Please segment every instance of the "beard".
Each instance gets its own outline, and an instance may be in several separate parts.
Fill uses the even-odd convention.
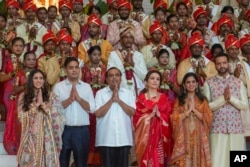
[[[201,56],[201,54],[192,54],[192,57],[196,59],[200,58]]]
[[[218,73],[222,75],[228,73],[229,70],[226,68],[219,68],[221,69],[217,69]]]
[[[129,17],[129,15],[119,15],[122,20],[127,20]]]

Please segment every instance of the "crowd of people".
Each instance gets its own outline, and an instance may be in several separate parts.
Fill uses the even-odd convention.
[[[7,14],[0,14],[0,120],[6,121],[3,139],[4,149],[11,155],[17,155],[18,164],[22,167],[69,167],[72,153],[75,167],[95,166],[114,167],[127,167],[131,165],[142,167],[229,167],[230,150],[246,150],[246,141],[250,136],[250,0],[226,0],[218,1],[204,0],[200,2],[188,0],[179,0],[169,4],[164,0],[155,0],[152,5],[153,13],[145,13],[143,6],[144,0],[107,0],[108,13],[103,13],[102,8],[90,1],[87,14],[83,12],[84,5],[83,0],[59,0],[58,5],[37,8],[33,1],[6,0]]]

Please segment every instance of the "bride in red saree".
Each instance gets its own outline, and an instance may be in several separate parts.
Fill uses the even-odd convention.
[[[171,130],[169,120],[171,112],[171,106],[166,95],[159,92],[158,90],[162,79],[160,73],[155,70],[150,70],[145,78],[146,87],[138,97],[136,104],[136,112],[133,118],[133,122],[135,130],[135,145],[137,160],[140,167],[145,167],[149,166],[156,167],[164,167],[166,166],[171,155],[172,147]]]
[[[24,49],[24,45],[25,43],[23,39],[19,37],[17,37],[12,40],[11,45],[11,55],[10,53],[6,51],[5,55],[4,55],[2,64],[2,68],[0,72],[0,78],[1,78],[0,82],[3,82],[3,102],[6,108],[7,114],[4,133],[3,140],[4,147],[7,153],[11,155],[16,155],[20,143],[20,124],[18,121],[17,116],[17,112],[16,108],[18,93],[19,93],[24,90],[23,86],[19,88],[19,92],[18,92],[14,89],[15,84],[24,84],[24,80],[23,79],[19,79],[18,83],[16,78],[20,78],[21,74],[21,69],[22,65],[20,59]]]

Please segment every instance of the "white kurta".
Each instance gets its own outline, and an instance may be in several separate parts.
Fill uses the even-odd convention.
[[[25,22],[25,23],[22,24],[16,27],[17,38],[18,37],[22,37],[24,39],[25,43],[26,44],[30,43],[31,45],[31,50],[35,44],[37,47],[37,49],[35,53],[37,58],[44,52],[43,49],[43,45],[42,38],[47,32],[47,28],[41,24],[37,22],[32,23],[34,24],[29,24]],[[31,40],[29,40],[29,34],[30,33],[26,32],[26,26],[29,26],[29,28],[36,26],[37,28],[37,34],[35,39]],[[28,48],[24,49],[27,50],[27,49]]]
[[[144,84],[143,82],[145,77],[147,73],[147,70],[143,56],[140,52],[136,51],[135,50],[133,55],[134,69],[134,74],[133,72],[136,82],[137,90],[139,91],[143,89],[144,88]],[[120,51],[112,51],[110,54],[108,61],[107,69],[111,68],[112,67],[116,67],[121,71],[122,75],[122,77],[121,86],[127,88],[131,90],[135,93],[135,82],[133,79],[133,83],[132,85],[128,85],[125,73],[125,70],[122,59],[121,60],[120,56],[116,53]]]

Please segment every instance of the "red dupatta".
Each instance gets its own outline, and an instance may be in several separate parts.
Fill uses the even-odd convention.
[[[158,167],[165,167],[171,155],[172,147],[171,133],[169,121],[169,117],[171,113],[171,107],[165,94],[161,94],[159,99],[157,102],[151,101],[153,100],[146,99],[145,94],[141,94],[138,98],[136,104],[136,112],[133,121],[135,128],[135,141],[136,153],[138,161],[140,167],[145,167],[149,166]],[[151,118],[150,114],[156,110],[160,111],[160,117],[155,117]]]

